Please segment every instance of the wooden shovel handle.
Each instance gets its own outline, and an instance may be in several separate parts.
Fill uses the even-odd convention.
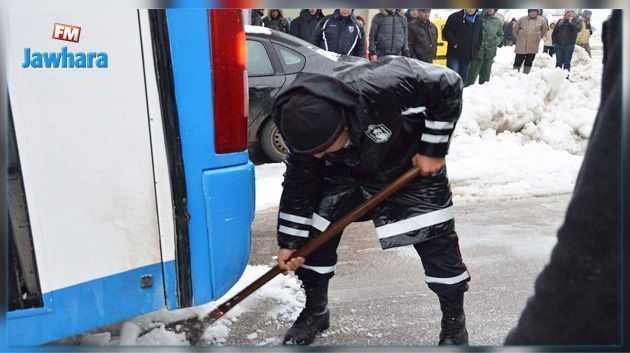
[[[305,257],[339,233],[347,226],[358,219],[399,189],[420,175],[420,168],[413,167],[374,195],[362,203],[342,218],[331,225],[322,233],[309,241],[302,247],[292,253],[289,259],[297,257]],[[237,304],[283,271],[276,265],[266,273],[238,293],[206,316],[203,321],[208,322],[212,319],[217,319],[221,317]]]

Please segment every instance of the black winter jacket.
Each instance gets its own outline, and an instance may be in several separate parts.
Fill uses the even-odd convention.
[[[554,31],[552,35],[552,40],[553,44],[564,46],[565,45],[572,45],[576,43],[578,33],[580,32],[582,24],[580,19],[576,18],[572,22],[568,22],[561,18],[557,23]]]
[[[279,9],[270,9],[267,16],[263,18],[263,26],[274,30],[281,31],[287,33],[289,29],[289,25],[287,19],[283,17],[282,11]],[[271,18],[271,11],[276,10],[280,13],[275,19]]]
[[[353,13],[346,17],[341,16],[338,8],[333,14],[326,16],[320,20],[313,33],[312,43],[325,50],[337,53],[343,55],[351,55],[361,57],[365,57],[365,47],[364,32],[363,28],[357,20]]]
[[[432,63],[437,51],[437,40],[438,34],[437,27],[429,20],[427,24],[417,19],[409,22],[409,43],[410,57],[421,60],[425,62]]]
[[[399,52],[404,56],[409,56],[408,35],[408,25],[406,17],[400,13],[400,11],[394,13],[382,11],[373,17],[370,28],[369,43],[369,51],[370,55],[374,55],[378,49],[387,52]]]
[[[442,31],[443,38],[448,42],[447,53],[447,57],[454,57],[462,59],[472,59],[480,49],[482,41],[482,18],[477,14],[473,25],[468,24],[464,17],[465,11],[461,10],[449,16]]]
[[[317,9],[316,15],[311,15],[308,9],[303,9],[300,13],[300,15],[290,23],[289,32],[292,35],[309,42],[312,40],[314,31],[318,23],[324,16],[321,9]]]
[[[319,159],[313,156],[292,152],[290,145],[286,162],[286,170],[279,212],[307,218],[311,216],[318,204],[324,185],[324,169],[327,163],[343,165],[353,177],[363,182],[388,183],[410,168],[412,156],[416,153],[434,157],[443,157],[447,154],[453,130],[461,112],[463,84],[459,75],[447,68],[404,57],[386,57],[376,61],[348,68],[329,76],[305,73],[299,74],[289,88],[277,98],[272,115],[277,126],[282,126],[281,107],[297,92],[305,91],[336,103],[345,108],[345,117],[354,153],[330,153]],[[308,239],[278,233],[278,245],[283,248],[298,248]],[[430,184],[427,190],[419,191],[425,196],[432,192]]]

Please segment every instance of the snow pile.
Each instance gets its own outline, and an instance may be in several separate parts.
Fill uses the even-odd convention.
[[[583,153],[599,105],[602,65],[590,59],[583,48],[576,47],[569,81],[565,79],[567,72],[555,67],[555,59],[546,54],[538,54],[534,63],[534,67],[529,75],[522,74],[512,69],[514,56],[513,47],[499,48],[491,80],[483,85],[476,84],[464,89],[464,108],[455,135],[479,135],[482,130],[492,130],[498,133],[506,131],[521,133],[524,140],[542,141],[557,149],[575,153]]]
[[[291,322],[296,319],[304,305],[305,298],[297,278],[292,276],[277,276],[267,284],[259,289],[246,299],[237,305],[222,318],[209,327],[205,332],[202,339],[205,343],[214,344],[220,344],[225,343],[225,340],[230,331],[231,325],[236,322],[243,313],[250,311],[263,301],[272,300],[277,304],[267,311],[266,316],[270,319],[283,323]],[[236,285],[220,299],[203,306],[198,314],[201,317],[208,313],[226,300],[227,300],[268,271],[271,267],[262,265],[256,266],[248,266],[245,273]]]
[[[495,59],[491,81],[482,85],[476,84],[464,89],[464,107],[455,132],[447,160],[454,194],[457,199],[473,199],[479,197],[503,198],[546,195],[571,192],[574,184],[599,106],[602,66],[597,54],[602,49],[597,37],[593,37],[592,48],[595,59],[591,59],[582,47],[575,47],[570,78],[566,80],[567,72],[555,67],[555,59],[546,54],[539,53],[536,57],[532,71],[526,75],[513,70],[514,47],[500,48]]]
[[[121,328],[119,336],[112,338],[110,332],[92,334],[84,336],[81,340],[81,344],[102,345],[181,345],[190,345],[184,333],[178,333],[166,330],[165,325],[172,322],[195,316],[201,318],[229,299],[272,268],[263,264],[255,266],[248,266],[239,281],[223,296],[217,300],[201,306],[173,311],[162,310],[134,318],[124,323]],[[304,306],[305,297],[297,277],[291,275],[285,276],[281,275],[276,277],[233,308],[224,316],[209,326],[202,336],[203,344],[224,344],[230,332],[232,324],[238,322],[240,316],[270,302],[274,304],[264,314],[268,319],[277,321],[279,325],[286,325],[296,320],[299,313]],[[255,340],[258,334],[254,331],[248,338]]]

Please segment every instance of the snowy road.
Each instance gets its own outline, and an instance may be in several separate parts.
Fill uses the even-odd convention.
[[[556,240],[555,233],[563,218],[570,195],[555,196],[517,200],[456,204],[456,225],[460,238],[461,252],[473,278],[465,302],[471,343],[475,345],[500,345],[510,329],[515,326],[518,317],[533,289],[534,280],[546,263]],[[434,345],[438,336],[440,313],[437,298],[425,284],[420,260],[412,247],[385,251],[381,251],[371,222],[352,224],[344,235],[340,245],[338,269],[330,287],[331,328],[316,340],[315,344],[330,345]],[[228,345],[277,344],[292,321],[271,319],[268,312],[279,303],[272,301],[262,301],[240,316],[237,322],[233,323],[224,343]],[[258,212],[254,224],[253,245],[250,265],[271,264],[276,250],[275,231],[276,209]]]

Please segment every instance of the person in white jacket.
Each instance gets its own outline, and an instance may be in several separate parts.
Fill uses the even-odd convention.
[[[555,49],[552,38],[553,32],[555,28],[555,23],[551,23],[549,29],[546,34],[544,40],[544,42],[543,53],[547,53],[552,57],[553,57],[555,53]]]

